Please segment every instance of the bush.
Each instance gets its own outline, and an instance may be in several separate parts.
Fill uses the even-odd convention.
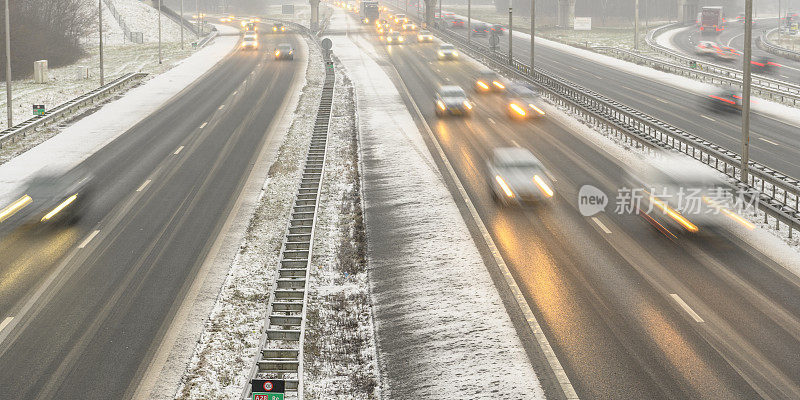
[[[97,29],[97,11],[90,0],[12,0],[9,5],[10,9],[12,78],[16,79],[28,77],[33,73],[33,61],[47,59],[50,67],[56,67],[71,64],[85,54],[80,45],[81,38]],[[5,27],[0,28],[0,75],[5,79],[6,60],[5,55]],[[0,4],[0,24],[4,24],[5,16],[4,4]]]

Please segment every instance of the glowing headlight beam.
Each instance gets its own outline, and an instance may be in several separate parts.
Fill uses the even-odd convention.
[[[548,197],[552,197],[554,195],[554,191],[547,184],[539,175],[534,175],[533,180],[537,185],[542,192]]]
[[[743,226],[749,230],[755,229],[755,225],[749,221],[732,211],[726,208],[719,205],[708,197],[703,196],[703,200],[708,204]]]
[[[438,102],[437,100],[437,104],[439,108],[443,111],[446,109],[445,105],[440,99]]]
[[[483,81],[478,81],[477,84],[479,87],[485,90],[488,90],[489,88],[488,84],[487,86]]]
[[[496,87],[500,89],[505,89],[505,86],[501,83],[497,81],[493,81],[492,84]]]
[[[472,110],[473,106],[472,105],[469,101],[465,100],[463,103],[463,104],[468,110]]]
[[[509,106],[511,109],[521,116],[525,116],[527,114],[525,110],[521,107],[515,103],[511,103]]]
[[[679,213],[667,205],[667,204],[653,196],[651,196],[651,200],[655,206],[656,206],[686,229],[691,232],[696,232],[700,229]]]
[[[529,104],[529,108],[530,107],[539,114],[541,115],[545,115],[545,112],[533,104]]]
[[[507,197],[512,198],[514,197],[514,194],[506,183],[501,176],[497,175],[495,179],[498,183],[503,191]]]
[[[29,204],[33,201],[29,195],[25,195],[20,198],[5,208],[0,212],[0,222],[1,222],[9,218]]]
[[[41,220],[42,223],[50,219],[56,215],[76,200],[78,194],[75,194],[66,199],[51,211],[44,216]]]

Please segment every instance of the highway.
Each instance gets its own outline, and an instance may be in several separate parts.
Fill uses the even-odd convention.
[[[716,144],[738,154],[741,149],[741,115],[737,113],[716,112],[707,108],[708,94],[698,94],[661,82],[612,67],[543,45],[537,45],[537,67],[601,94],[607,97]],[[793,123],[780,120],[772,116],[753,112],[751,116],[751,131],[750,154],[751,159],[792,176],[800,176],[800,139],[795,133],[797,128]],[[530,41],[514,37],[514,57],[529,63],[530,54]],[[504,52],[508,47],[508,35],[501,36],[500,47]],[[473,37],[475,41],[488,45],[488,37]],[[466,29],[450,30],[460,35],[466,35]]]
[[[577,208],[577,193],[582,184],[593,184],[608,193],[616,193],[628,173],[621,163],[572,130],[551,119],[529,122],[510,121],[498,96],[471,93],[477,68],[466,61],[436,61],[436,44],[385,46],[373,38],[376,48],[383,49],[410,95],[405,101],[421,110],[418,123],[431,128],[518,283],[581,398],[797,398],[800,393],[797,355],[800,351],[800,280],[759,251],[726,232],[699,237],[681,236],[671,241],[634,215],[601,214],[595,218],[582,217]],[[517,146],[529,149],[544,163],[555,179],[556,196],[548,203],[529,208],[499,207],[492,199],[484,166],[492,147]],[[644,90],[663,86],[544,48],[538,55],[543,65],[557,68],[580,83],[590,85],[592,80],[607,96],[624,95],[625,90],[612,88],[624,84]],[[434,90],[440,84],[458,84],[470,93],[478,111],[469,118],[436,118],[434,111]],[[627,98],[642,106],[649,97],[627,92]],[[366,35],[354,21],[349,33]],[[687,123],[702,124],[683,109]],[[663,107],[661,103],[653,102],[645,112]],[[673,105],[681,102],[661,93]]]
[[[703,58],[695,54],[695,47],[699,41],[706,40],[713,41],[723,45],[731,47],[743,53],[744,49],[744,24],[734,21],[727,24],[725,30],[716,36],[702,36],[697,28],[691,28],[680,31],[672,39],[673,43],[678,50],[685,54],[702,60]],[[758,37],[767,31],[777,27],[777,17],[768,19],[759,19],[755,21],[752,36],[752,52],[754,60],[765,57],[781,65],[775,72],[768,76],[777,79],[797,84],[800,80],[800,62],[774,55],[759,48],[756,44]],[[714,59],[708,59],[717,64],[741,70],[742,66],[742,58],[738,57],[735,61],[725,62]]]
[[[192,281],[227,217],[260,152],[268,140],[271,125],[291,91],[298,90],[306,55],[298,54],[293,61],[273,61],[270,51],[280,42],[289,42],[298,50],[302,39],[293,34],[262,35],[260,51],[235,51],[169,103],[81,164],[95,175],[100,193],[90,212],[74,227],[44,231],[20,229],[0,241],[0,321],[11,321],[0,333],[0,397],[20,399],[52,398],[115,399],[130,398]]]

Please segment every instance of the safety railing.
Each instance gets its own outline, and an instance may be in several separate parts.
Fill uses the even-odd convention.
[[[64,119],[69,116],[73,115],[88,105],[97,103],[103,100],[113,93],[125,87],[146,77],[149,74],[143,73],[128,73],[98,88],[59,105],[48,111],[43,115],[36,116],[5,130],[0,133],[0,149],[6,141],[14,141],[19,136],[24,136],[29,132],[44,126]]]
[[[756,45],[763,50],[778,56],[790,59],[797,61],[800,61],[800,52],[789,49],[778,45],[769,40],[769,36],[773,33],[779,30],[779,28],[774,28],[759,36]]]

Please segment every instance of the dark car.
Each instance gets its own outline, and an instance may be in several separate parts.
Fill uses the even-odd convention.
[[[496,24],[491,26],[491,31],[498,35],[503,35],[503,33],[505,30],[505,29],[502,25]]]
[[[436,115],[440,117],[447,115],[459,115],[466,116],[470,114],[473,108],[472,104],[467,97],[466,93],[461,87],[452,85],[454,86],[441,86],[437,91],[435,101]]]
[[[488,25],[482,24],[477,24],[472,26],[472,35],[477,36],[486,36],[488,33],[490,29]]]
[[[274,52],[275,60],[293,60],[293,49],[291,45],[286,43],[280,43],[276,48]]]
[[[281,33],[286,32],[286,27],[281,23],[277,22],[275,23],[274,23],[272,28],[272,32],[277,33]]]
[[[526,85],[518,84],[514,84],[507,87],[506,94],[507,114],[513,119],[527,119],[544,117],[546,114],[542,107],[544,103],[539,93],[534,89]]]
[[[454,28],[465,28],[466,26],[465,21],[461,19],[453,19],[451,22],[451,27]]]
[[[555,195],[553,185],[543,164],[527,149],[517,147],[493,148],[491,157],[487,163],[487,175],[492,196],[495,201],[502,205],[523,205],[539,203],[545,203]]]
[[[50,172],[37,175],[29,181],[25,190],[16,196],[14,201],[0,210],[0,228],[5,232],[21,225],[37,225],[72,224],[76,222],[83,216],[93,200],[94,194],[93,175],[81,169],[75,169],[63,174]]]
[[[475,79],[475,89],[477,93],[502,92],[506,88],[501,77],[495,71],[486,69],[479,72]]]
[[[752,58],[751,64],[751,68],[753,73],[763,74],[765,75],[774,73],[776,69],[779,65],[772,61],[771,57],[765,56],[757,56]]]
[[[706,104],[710,110],[718,112],[742,112],[742,93],[740,92],[728,89],[724,89],[708,95]]]

